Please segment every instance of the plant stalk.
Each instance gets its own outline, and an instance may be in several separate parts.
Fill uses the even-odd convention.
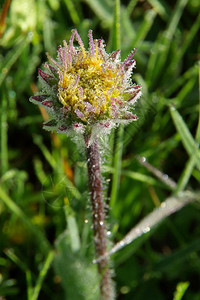
[[[100,165],[100,156],[98,142],[97,140],[94,140],[92,144],[88,146],[87,151],[86,149],[87,155],[87,161],[89,182],[90,196],[91,203],[92,209],[92,214],[93,230],[95,247],[96,257],[98,258],[106,253],[106,237],[105,218],[105,214],[103,201],[102,188],[101,172]],[[109,300],[113,299],[113,293],[111,283],[111,278],[110,271],[108,265],[108,259],[106,258],[98,263],[98,271],[101,277],[100,288],[101,300]]]

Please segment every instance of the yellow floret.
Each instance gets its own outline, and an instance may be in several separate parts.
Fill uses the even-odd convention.
[[[121,84],[122,77],[119,71],[120,70],[116,70],[116,66],[112,67],[110,66],[104,66],[104,61],[101,57],[96,51],[95,57],[91,57],[90,52],[85,52],[83,57],[80,51],[78,59],[76,56],[76,61],[73,63],[71,68],[64,73],[63,79],[59,81],[59,88],[58,97],[60,101],[63,105],[70,106],[72,112],[77,109],[83,113],[85,117],[83,119],[87,118],[90,114],[90,112],[86,112],[84,102],[89,102],[92,106],[96,108],[95,115],[98,118],[100,114],[108,116],[111,109],[111,99],[118,97],[120,93],[120,89],[113,88]],[[81,88],[83,92],[83,96],[81,100],[80,93]],[[77,80],[77,76],[79,76],[78,82]],[[91,113],[94,115],[94,112]]]

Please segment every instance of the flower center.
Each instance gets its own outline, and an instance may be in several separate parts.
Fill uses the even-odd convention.
[[[111,62],[106,64],[100,55],[93,57],[89,52],[85,52],[84,57],[82,52],[78,52],[75,56],[71,67],[66,70],[59,82],[58,98],[63,105],[70,107],[71,111],[76,112],[77,110],[81,112],[80,114],[82,121],[88,118],[95,119],[103,119],[110,116],[113,108],[113,100],[119,97],[121,90],[123,75],[118,65]]]

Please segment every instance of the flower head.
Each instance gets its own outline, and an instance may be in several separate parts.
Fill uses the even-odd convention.
[[[102,39],[98,40],[93,38],[91,29],[89,32],[89,48],[87,51],[76,29],[74,29],[68,44],[64,40],[64,46],[59,46],[57,60],[54,60],[47,54],[49,62],[44,65],[46,71],[39,70],[39,77],[41,80],[43,88],[42,92],[35,96],[32,96],[30,100],[45,107],[51,118],[49,122],[45,123],[45,128],[50,129],[55,128],[57,131],[69,133],[73,130],[83,133],[87,133],[91,132],[93,128],[98,128],[98,132],[102,130],[110,129],[120,123],[128,123],[137,119],[136,115],[132,113],[134,104],[141,95],[141,87],[132,83],[131,78],[132,70],[135,66],[135,61],[133,57],[135,50],[122,62],[120,58],[120,49],[110,54],[106,53],[103,41]],[[79,46],[74,46],[75,38]]]

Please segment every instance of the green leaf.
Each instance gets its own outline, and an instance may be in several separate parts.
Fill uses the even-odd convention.
[[[99,277],[97,273],[97,266],[91,263],[91,257],[81,257],[80,252],[74,252],[71,247],[71,238],[68,231],[67,231],[58,238],[56,244],[56,254],[54,264],[56,272],[61,278],[61,283],[66,295],[66,299],[70,299],[89,300],[99,299],[99,287],[98,289],[99,281]]]

